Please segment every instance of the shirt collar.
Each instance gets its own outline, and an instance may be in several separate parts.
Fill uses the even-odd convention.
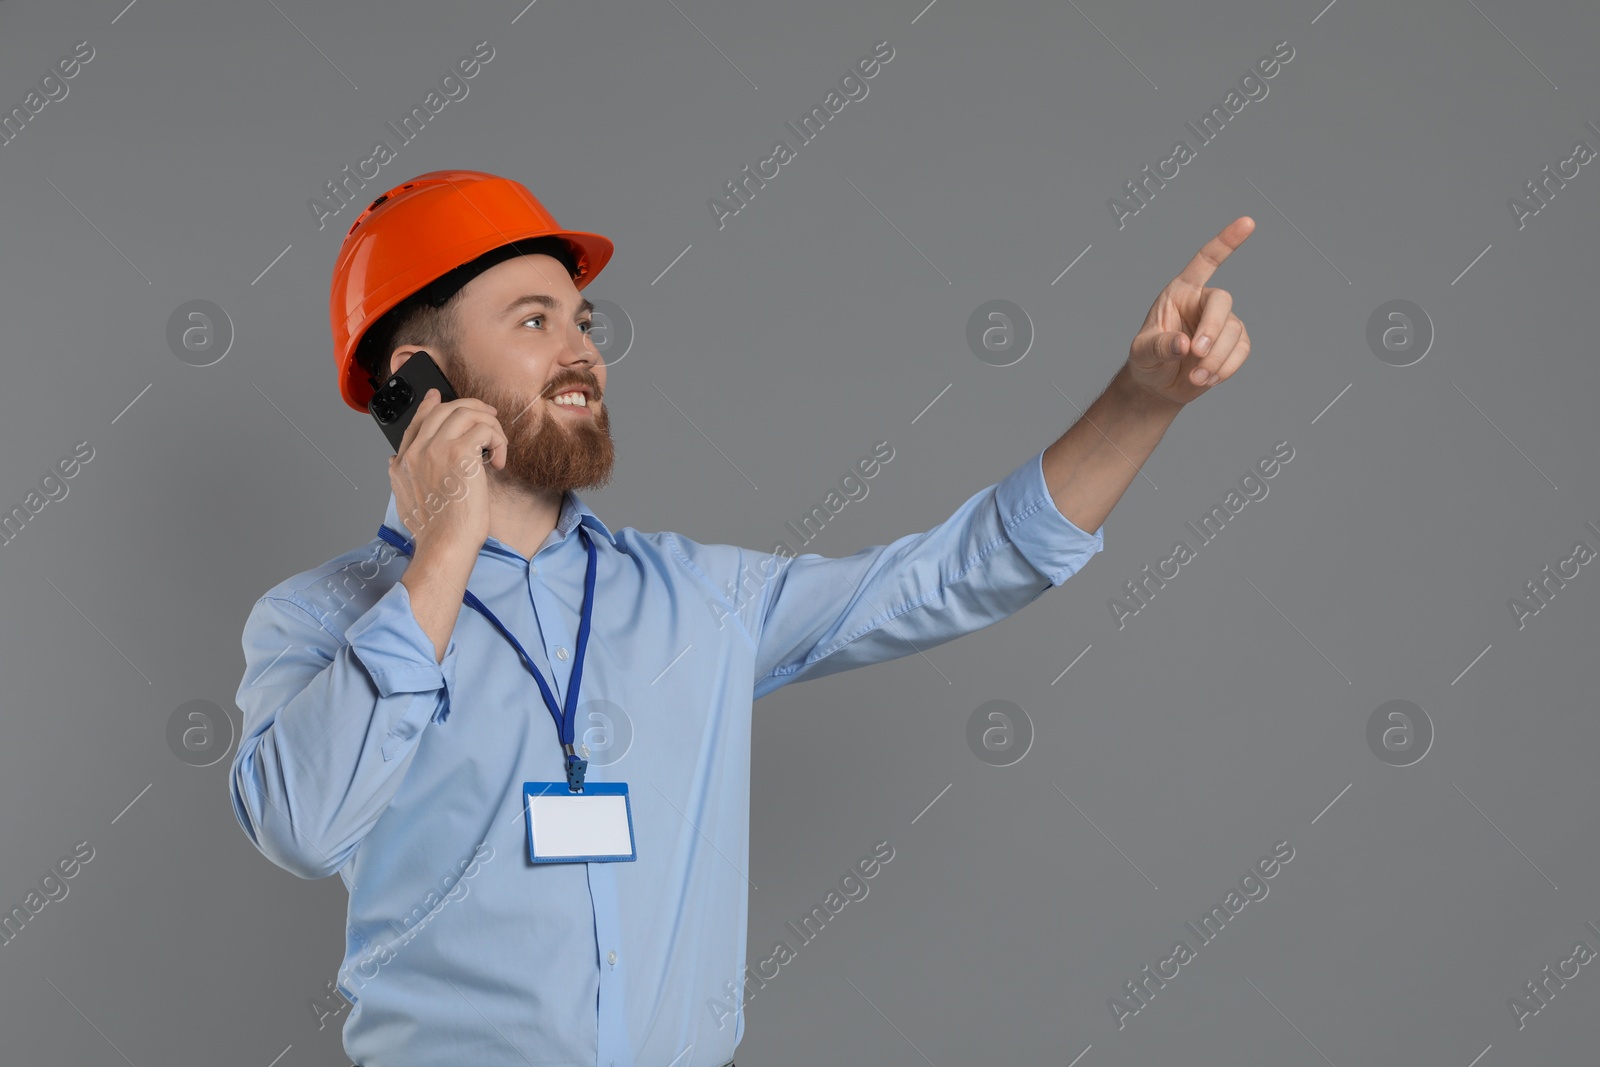
[[[575,492],[568,490],[564,494],[556,526],[544,543],[535,550],[535,554],[547,545],[565,538],[580,522],[604,535],[607,540],[615,546],[616,538],[605,524],[582,500]],[[384,523],[410,540],[414,540],[414,533],[400,518],[396,497],[391,491],[386,509]],[[491,535],[485,542],[482,550],[491,550],[523,559],[520,553]]]

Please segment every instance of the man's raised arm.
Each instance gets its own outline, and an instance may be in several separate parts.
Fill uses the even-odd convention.
[[[733,609],[756,644],[756,697],[788,684],[914,653],[982,628],[1014,612],[1077,572],[1103,545],[1103,522],[1183,406],[1238,370],[1249,354],[1250,341],[1226,291],[1204,285],[1214,271],[1255,229],[1253,219],[1240,216],[1211,240],[1158,296],[1130,346],[1129,358],[1100,396],[1064,435],[1000,482],[970,497],[951,517],[930,530],[836,560],[812,554],[756,561],[762,588],[753,608]],[[742,585],[748,564],[741,558],[737,583]]]

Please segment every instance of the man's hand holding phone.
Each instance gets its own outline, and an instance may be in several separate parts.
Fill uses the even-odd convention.
[[[389,459],[389,473],[399,515],[414,537],[414,554],[401,581],[407,586],[418,622],[434,641],[437,660],[442,662],[474,563],[489,533],[489,488],[484,463],[499,470],[505,467],[508,442],[495,408],[473,397],[442,402],[438,389],[427,390],[401,440],[397,454]]]
[[[506,460],[507,438],[497,418],[497,409],[471,396],[443,403],[437,389],[428,389],[403,435],[398,453],[389,460],[390,479],[399,514],[415,538],[415,559],[435,555],[474,559],[487,537],[489,524],[488,484],[478,467],[486,463],[503,470]]]

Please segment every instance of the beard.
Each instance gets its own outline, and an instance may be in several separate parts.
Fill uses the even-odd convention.
[[[609,482],[614,462],[614,444],[609,432],[608,406],[600,402],[597,413],[587,417],[561,415],[547,409],[539,392],[527,393],[498,386],[452,357],[446,360],[445,373],[460,397],[475,397],[493,407],[507,438],[506,465],[502,471],[486,465],[491,488],[509,485],[532,494],[553,493],[602,487]],[[586,370],[560,379],[565,385],[586,384],[598,394],[598,380]]]

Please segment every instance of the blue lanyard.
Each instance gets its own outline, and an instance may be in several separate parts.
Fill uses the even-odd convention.
[[[558,706],[547,683],[522,646],[493,613],[468,589],[462,600],[489,620],[513,646],[536,682],[557,728],[564,751],[569,792],[582,792],[587,760],[578,756],[574,750],[576,710],[593,606],[596,563],[596,548],[587,530],[580,523],[577,530],[583,538],[588,555],[576,651],[564,708]],[[379,537],[409,557],[414,553],[410,542],[384,523],[379,529]]]

